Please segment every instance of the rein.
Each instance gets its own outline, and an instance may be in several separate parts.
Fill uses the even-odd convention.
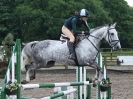
[[[86,38],[94,47],[97,51],[97,53],[94,59],[95,61],[96,59],[96,58],[98,55],[100,51],[95,45],[88,37],[90,36],[96,38],[97,39],[101,39],[98,37],[94,36],[90,34],[81,34],[84,35],[84,40]],[[79,36],[80,36],[80,35],[79,34]]]
[[[89,36],[93,37],[97,39],[101,39],[97,37],[90,34]]]
[[[96,58],[98,55],[100,51],[95,45],[88,37],[90,36],[96,38],[96,39],[100,39],[100,38],[89,34],[87,35],[84,34],[85,38],[84,36],[84,39],[87,39],[94,47],[97,51],[98,52],[95,57],[94,60],[96,60]]]
[[[88,42],[89,40],[90,42],[94,47],[97,51],[97,53],[94,59],[95,61],[96,59],[96,58],[100,52],[100,50],[96,47],[92,41],[87,38]]]

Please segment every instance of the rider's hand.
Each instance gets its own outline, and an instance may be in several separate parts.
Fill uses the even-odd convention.
[[[90,32],[89,31],[85,31],[86,36],[87,35],[90,35]]]
[[[80,32],[83,34],[85,34],[85,31]]]

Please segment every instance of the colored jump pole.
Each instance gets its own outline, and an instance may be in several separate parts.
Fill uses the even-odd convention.
[[[71,82],[57,83],[48,83],[34,84],[25,84],[20,86],[24,89],[28,89],[39,88],[52,88],[56,87],[69,86],[77,86],[86,85],[90,85],[89,81],[85,81],[87,82]]]
[[[49,96],[42,98],[40,99],[54,99],[68,94],[72,93],[76,91],[76,89],[72,89],[64,91],[54,94],[53,94]]]

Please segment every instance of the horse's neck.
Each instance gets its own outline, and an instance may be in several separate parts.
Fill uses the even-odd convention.
[[[85,52],[86,51],[85,53],[89,53],[87,52],[91,50],[91,53],[93,53],[93,55],[97,53],[98,50],[99,52],[101,41],[104,37],[105,38],[107,30],[107,27],[102,27],[102,28],[95,30],[91,33],[89,37],[82,40],[80,40],[82,41],[78,43],[77,47],[82,50],[83,48]]]
[[[89,39],[98,49],[100,47],[101,41],[104,37],[105,39],[107,27],[103,27],[95,31],[92,32],[94,33],[91,33],[90,37],[89,35]]]

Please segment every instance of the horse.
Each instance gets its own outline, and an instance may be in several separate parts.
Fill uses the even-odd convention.
[[[30,80],[35,79],[35,73],[36,69],[43,68],[49,68],[55,65],[55,64],[59,64],[75,66],[78,64],[78,66],[89,66],[95,69],[96,69],[96,77],[100,82],[103,77],[103,76],[101,77],[99,76],[103,74],[100,68],[96,62],[95,60],[100,50],[100,47],[102,39],[105,39],[112,48],[113,50],[117,50],[121,48],[121,46],[116,29],[115,30],[116,23],[115,23],[111,25],[107,25],[95,28],[89,32],[91,33],[89,34],[83,35],[79,35],[79,40],[75,47],[75,52],[77,57],[77,61],[70,59],[69,58],[69,52],[67,44],[68,40],[64,41],[58,40],[46,40],[35,42],[31,42],[29,43],[23,48],[22,53],[23,60],[28,59],[30,60],[30,63],[23,63],[22,70],[26,69],[26,80],[23,82],[26,83],[30,82]],[[27,54],[31,53],[30,54],[30,55]],[[23,62],[25,62],[24,60]],[[25,52],[26,51],[28,52]],[[25,58],[26,57],[28,58]]]

